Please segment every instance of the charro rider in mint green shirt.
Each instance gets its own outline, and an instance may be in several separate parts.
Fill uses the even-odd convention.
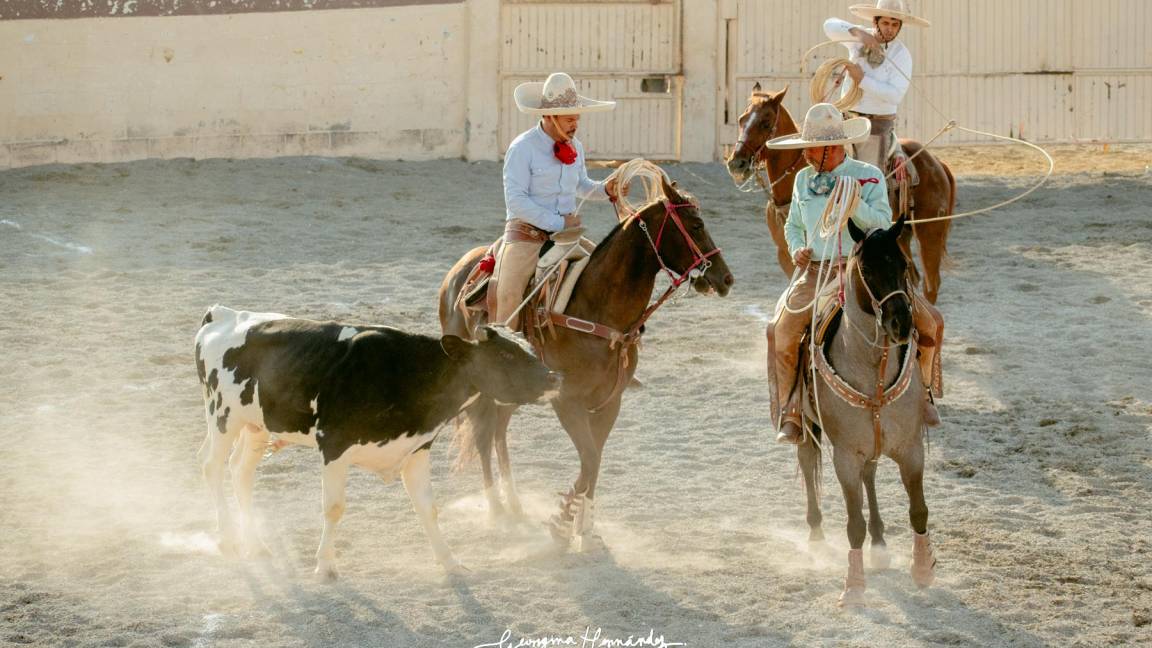
[[[886,228],[892,225],[892,213],[883,176],[875,166],[846,157],[842,163],[829,172],[817,174],[813,166],[806,166],[797,174],[789,214],[784,230],[790,256],[795,257],[798,250],[811,247],[813,261],[833,261],[850,255],[854,243],[847,231],[847,223],[840,235],[840,251],[836,252],[836,233],[826,238],[820,237],[820,222],[831,190],[837,178],[843,176],[855,177],[861,184],[860,203],[853,216],[856,225],[865,231],[874,228]]]
[[[821,237],[821,221],[830,196],[840,178],[846,177],[859,184],[859,201],[850,217],[862,231],[891,227],[892,215],[883,174],[876,166],[847,157],[845,147],[863,142],[869,135],[871,124],[867,118],[844,119],[840,111],[832,104],[822,103],[811,107],[806,115],[801,133],[775,138],[764,145],[770,149],[802,149],[807,166],[796,175],[789,215],[783,230],[790,253],[798,271],[777,304],[776,311],[767,331],[770,374],[774,387],[770,394],[772,419],[778,424],[777,441],[797,444],[802,441],[802,390],[795,389],[801,338],[811,323],[812,307],[821,278],[834,281],[843,267],[834,261],[851,255],[855,243],[845,225],[841,231]],[[937,352],[942,342],[943,321],[934,307],[917,294],[913,300],[913,321],[922,341],[919,358],[921,373],[927,387],[939,389]],[[924,402],[924,422],[929,426],[939,424],[939,416],[931,402]]]

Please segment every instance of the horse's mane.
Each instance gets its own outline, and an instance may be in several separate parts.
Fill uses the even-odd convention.
[[[618,222],[608,234],[598,243],[589,260],[590,264],[607,248],[620,233],[626,229],[636,220],[648,212],[662,206],[663,197],[649,203],[636,212],[635,214]],[[689,192],[677,189],[677,192],[682,201],[689,203],[699,208],[699,203],[697,198]]]

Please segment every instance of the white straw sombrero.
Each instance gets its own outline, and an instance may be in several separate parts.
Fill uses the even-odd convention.
[[[871,123],[867,118],[861,117],[844,120],[842,114],[834,105],[827,103],[820,103],[812,106],[807,112],[801,133],[779,137],[771,140],[764,145],[769,149],[793,149],[861,143],[870,135]]]
[[[617,102],[595,100],[577,94],[574,80],[566,73],[559,72],[551,74],[544,82],[529,82],[518,85],[513,92],[518,109],[523,113],[537,115],[566,115],[613,110]]]
[[[926,27],[931,26],[929,21],[912,14],[907,0],[877,0],[876,5],[866,4],[853,5],[849,8],[851,13],[859,17],[871,20],[877,17],[888,17],[900,20],[907,25]]]

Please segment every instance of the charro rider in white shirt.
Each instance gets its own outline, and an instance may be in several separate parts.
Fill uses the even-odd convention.
[[[842,42],[849,52],[848,72],[854,82],[863,92],[863,96],[857,105],[852,108],[852,115],[868,118],[872,125],[871,135],[866,141],[855,146],[854,157],[884,170],[888,168],[888,155],[895,140],[894,126],[899,107],[909,87],[913,70],[912,57],[906,46],[896,38],[905,25],[928,27],[929,22],[912,14],[906,0],[879,0],[873,5],[851,5],[850,10],[854,16],[872,20],[873,25],[870,29],[836,18],[830,18],[824,24],[825,33],[830,39]],[[897,179],[903,177],[905,156],[902,150],[896,150]]]
[[[615,180],[597,181],[590,179],[587,173],[583,146],[575,136],[582,113],[607,111],[615,108],[615,102],[594,100],[577,94],[573,79],[566,73],[552,73],[545,82],[521,83],[513,92],[519,111],[541,117],[536,126],[518,136],[506,152],[503,172],[506,218],[504,241],[493,275],[496,280],[496,312],[492,318],[495,323],[507,322],[514,331],[520,318],[514,312],[521,302],[528,282],[533,275],[541,246],[556,232],[580,227],[580,217],[574,213],[580,200],[606,200],[616,195]]]

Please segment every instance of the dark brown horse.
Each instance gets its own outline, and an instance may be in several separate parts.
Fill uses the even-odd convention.
[[[788,276],[792,276],[794,265],[788,251],[783,229],[791,200],[795,176],[805,165],[802,149],[790,150],[769,150],[763,146],[769,139],[798,132],[798,127],[782,104],[787,88],[776,93],[762,93],[758,83],[754,86],[747,108],[739,119],[740,135],[736,146],[727,161],[729,173],[738,184],[743,184],[762,168],[767,177],[768,203],[766,209],[766,220],[777,249],[778,263]],[[952,220],[915,224],[915,218],[933,218],[954,213],[956,188],[953,175],[947,165],[927,151],[921,152],[922,146],[916,141],[901,138],[900,143],[911,158],[921,181],[912,191],[915,216],[909,215],[909,222],[919,244],[924,296],[932,303],[936,302],[940,286],[940,269],[947,257],[946,242]],[[911,258],[910,237],[907,230],[900,243]],[[895,199],[892,206],[894,217],[901,217]]]
[[[565,315],[602,325],[618,332],[636,331],[635,340],[615,344],[595,335],[562,327],[533,339],[547,367],[564,375],[561,393],[551,404],[580,456],[580,472],[551,526],[556,541],[583,549],[592,538],[593,504],[604,446],[618,416],[623,386],[629,383],[637,365],[640,324],[652,312],[648,307],[657,275],[668,269],[686,282],[692,269],[699,273],[692,281],[696,291],[727,295],[734,279],[705,227],[695,200],[665,182],[663,188],[665,199],[653,202],[616,226],[596,248],[573,291]],[[494,448],[498,457],[507,506],[513,515],[522,515],[512,476],[507,450],[507,426],[516,407],[482,397],[464,411],[464,419],[458,430],[462,449],[478,452],[491,514],[499,517],[505,510],[494,488],[491,455]],[[466,338],[470,335],[468,318],[456,307],[457,298],[471,270],[485,254],[485,247],[477,247],[464,256],[447,274],[440,289],[440,318],[443,331]]]

